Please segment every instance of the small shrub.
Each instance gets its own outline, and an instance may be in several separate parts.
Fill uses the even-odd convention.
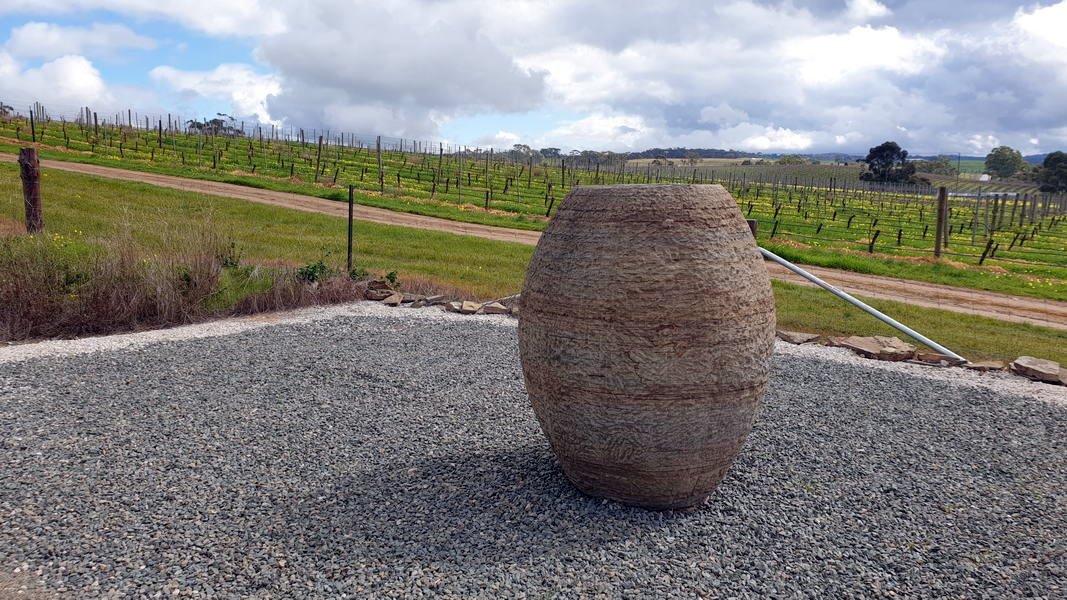
[[[399,287],[400,282],[399,281],[398,275],[396,271],[391,271],[385,275],[385,278],[389,283],[391,287],[395,288]]]
[[[368,279],[370,275],[368,271],[364,268],[360,267],[354,267],[349,273],[349,279],[353,281],[359,281],[363,280]]]
[[[225,269],[235,269],[240,266],[241,252],[234,241],[230,241],[228,245],[224,247],[223,251],[218,258],[221,267]]]
[[[325,263],[323,258],[317,261],[304,266],[298,269],[297,274],[298,279],[306,283],[315,283],[328,277],[332,272]]]

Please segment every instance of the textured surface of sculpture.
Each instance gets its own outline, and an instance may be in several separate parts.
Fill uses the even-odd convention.
[[[722,479],[745,442],[766,383],[775,335],[774,301],[766,269],[734,199],[719,185],[629,185],[577,188],[565,199],[538,244],[523,286],[519,333],[523,372],[535,414],[568,478],[583,492],[653,509],[681,508],[701,503]]]

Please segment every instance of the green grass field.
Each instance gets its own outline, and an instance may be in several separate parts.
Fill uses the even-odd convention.
[[[984,172],[985,168],[985,160],[969,159],[971,160],[963,160],[959,161],[959,169],[961,173],[980,174]]]
[[[345,221],[338,218],[251,203],[69,173],[46,172],[42,187],[47,231],[89,244],[127,234],[144,247],[165,253],[169,237],[204,228],[218,231],[235,241],[244,262],[301,266],[323,258],[337,269],[343,266],[345,255]],[[533,249],[527,246],[434,232],[356,222],[356,264],[380,274],[395,269],[401,279],[417,277],[460,289],[477,298],[497,297],[518,292]],[[882,301],[870,303],[971,359],[994,358],[1009,360],[1023,353],[1067,363],[1067,332],[1017,324]],[[779,324],[783,328],[837,335],[866,334],[895,334],[890,328],[817,289],[775,282]],[[0,234],[15,235],[21,230],[22,204],[20,183],[15,165],[4,164],[0,166]]]

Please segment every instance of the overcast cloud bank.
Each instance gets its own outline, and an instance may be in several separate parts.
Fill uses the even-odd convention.
[[[262,1],[215,0],[150,4],[128,0],[15,0],[0,7],[0,15],[19,21],[0,48],[0,95],[56,104],[167,110],[211,100],[222,111],[270,122],[436,140],[453,130],[465,133],[457,142],[629,150],[658,146],[717,147],[769,152],[860,152],[888,138],[916,153],[955,152],[982,154],[1003,143],[1029,154],[1067,147],[1067,3],[950,2],[869,0],[785,2],[679,0],[653,3],[610,0],[488,0]],[[160,63],[140,74],[143,83],[116,83],[101,74],[100,64],[176,42],[148,37],[142,27],[162,21],[209,40],[240,40],[250,48],[245,61],[221,61],[207,69]],[[60,24],[85,13],[101,22]],[[536,126],[525,124],[531,112],[542,116]]]

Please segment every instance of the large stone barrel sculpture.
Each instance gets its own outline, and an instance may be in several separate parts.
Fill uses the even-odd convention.
[[[566,197],[538,244],[524,282],[518,334],[523,372],[534,412],[565,473],[577,488],[588,494],[655,509],[683,508],[702,503],[722,480],[746,440],[766,384],[775,335],[774,303],[769,278],[749,229],[731,195],[719,185],[628,185],[577,188]]]

